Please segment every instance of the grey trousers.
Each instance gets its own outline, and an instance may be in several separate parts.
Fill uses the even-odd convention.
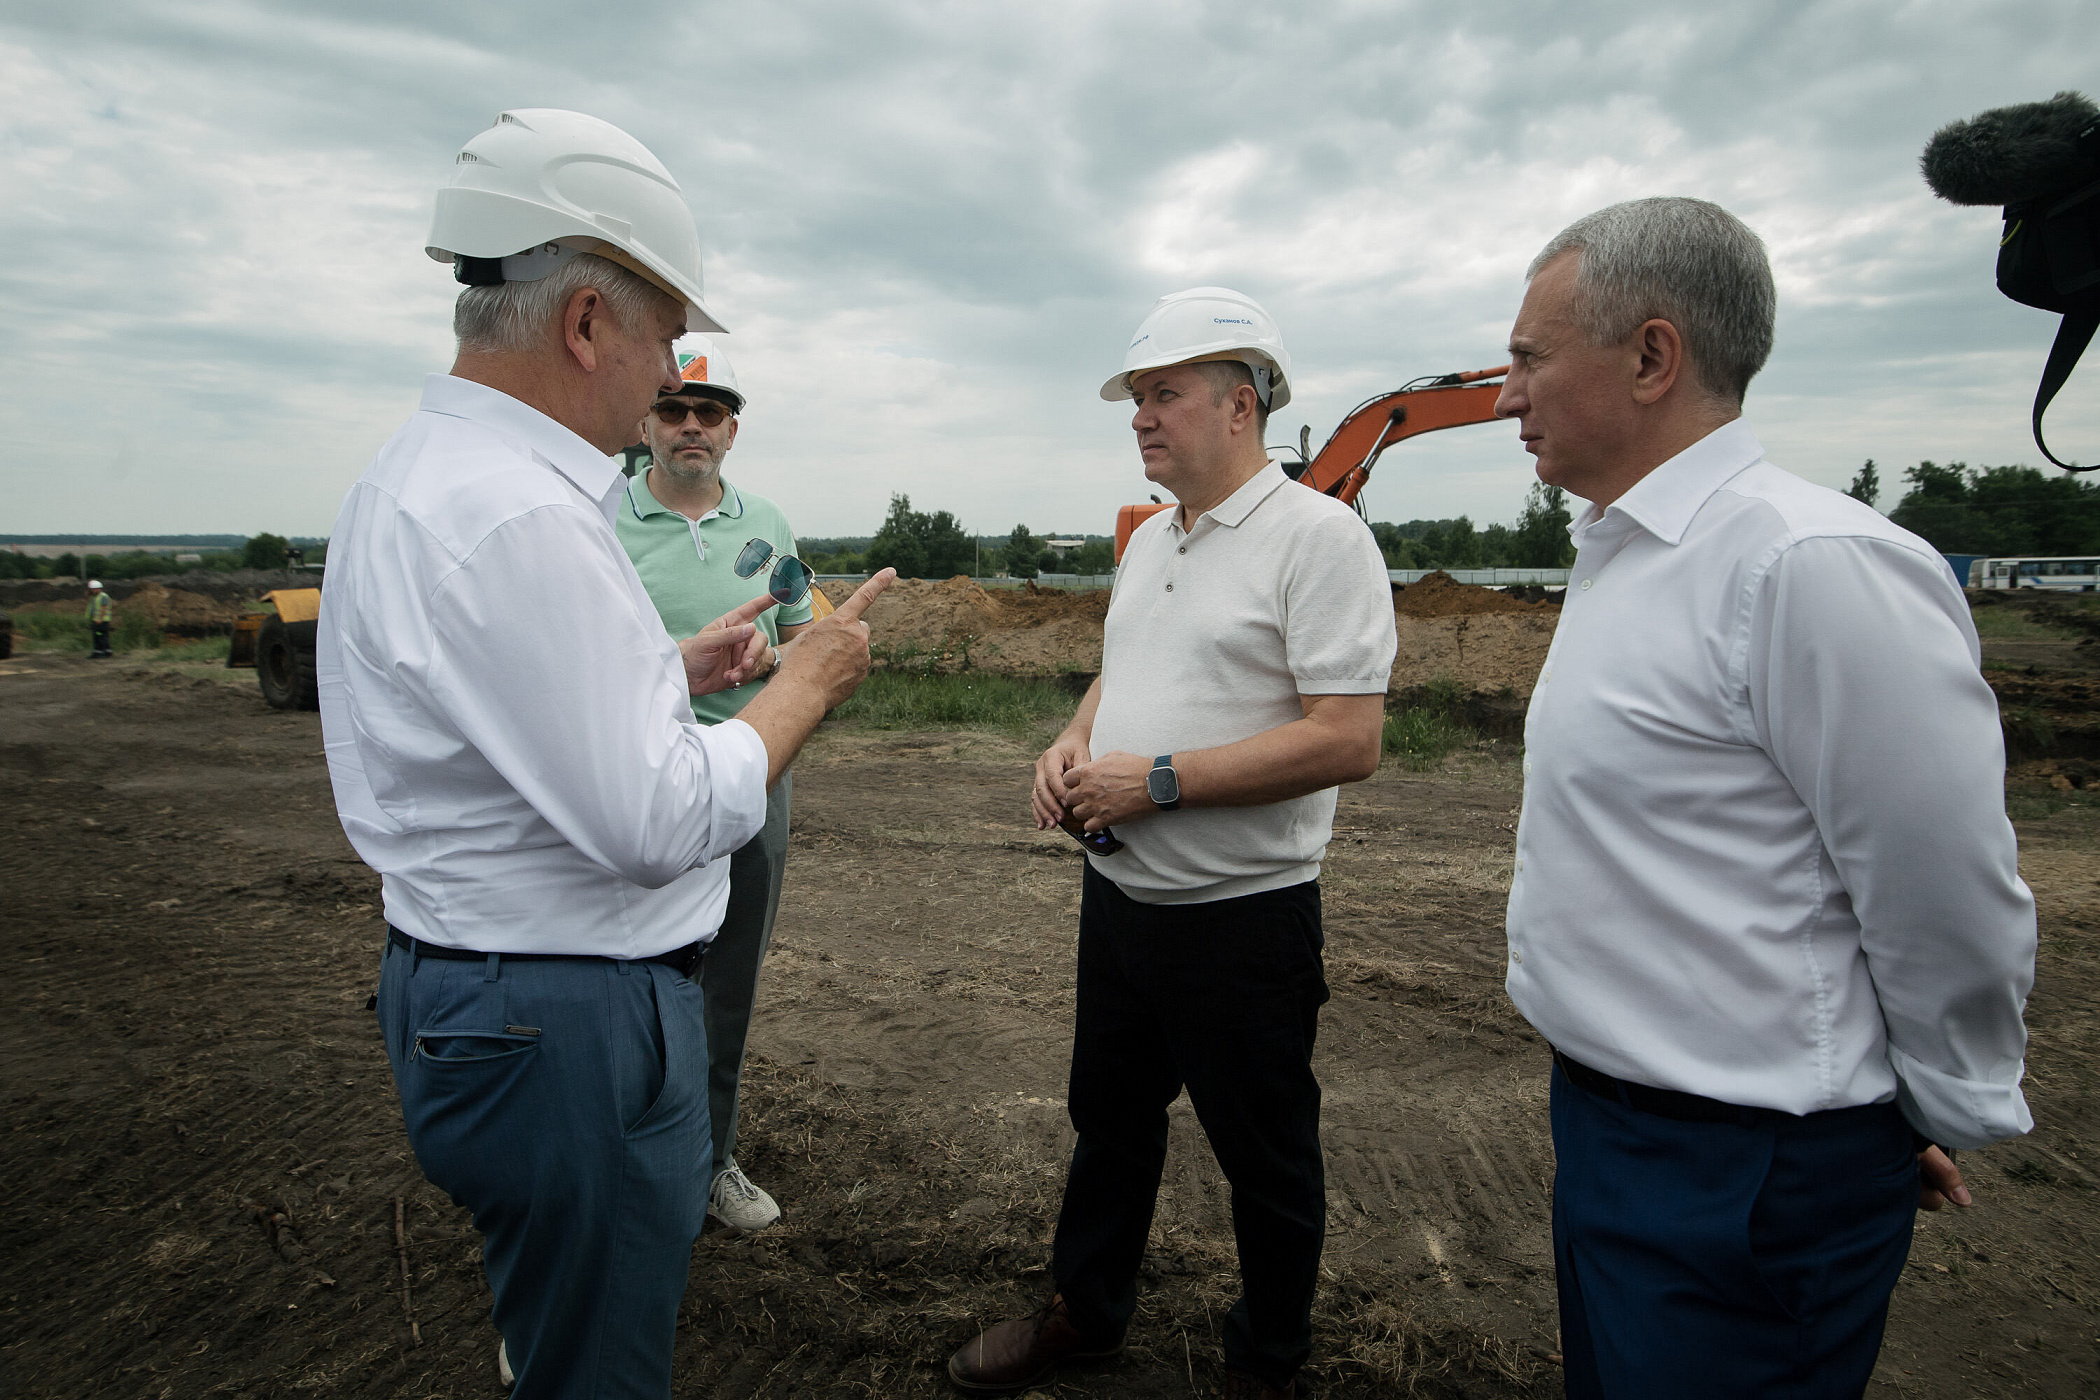
[[[722,928],[707,949],[701,975],[709,1064],[709,1107],[716,1173],[726,1167],[734,1153],[740,1080],[761,966],[768,948],[780,898],[789,838],[792,773],[788,773],[768,795],[766,820],[758,835],[731,855],[730,894]]]

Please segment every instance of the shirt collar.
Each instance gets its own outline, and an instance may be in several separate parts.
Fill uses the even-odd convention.
[[[1195,525],[1207,518],[1219,525],[1237,528],[1277,488],[1288,481],[1280,466],[1270,462],[1223,501],[1198,517]],[[1179,519],[1180,510],[1170,513],[1170,526],[1180,531]]]
[[[1747,426],[1738,418],[1721,426],[1648,473],[1608,508],[1601,511],[1593,504],[1575,521],[1570,533],[1579,533],[1617,513],[1665,543],[1675,547],[1704,503],[1732,478],[1764,457],[1763,446]]]
[[[627,493],[630,509],[636,518],[645,519],[656,514],[675,514],[683,520],[688,518],[657,500],[646,483],[650,468],[644,465],[634,473],[628,484]],[[723,495],[717,506],[701,520],[717,515],[727,518],[741,518],[746,511],[740,495],[725,477],[722,481]]]
[[[430,374],[426,378],[420,409],[476,423],[509,439],[557,470],[593,501],[603,501],[620,471],[617,459],[605,455],[558,421],[504,392],[479,383],[449,375]]]

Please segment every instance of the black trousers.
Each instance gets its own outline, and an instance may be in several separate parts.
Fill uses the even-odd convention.
[[[1076,1327],[1104,1343],[1122,1335],[1135,1308],[1136,1280],[1153,1216],[1168,1140],[1167,1109],[1184,1087],[1230,1188],[1243,1291],[1224,1321],[1225,1363],[1279,1387],[1291,1379],[1310,1354],[1311,1310],[1325,1225],[1324,1171],[1318,1135],[1320,1089],[1311,1067],[1318,1009],[1327,999],[1318,883],[1314,882],[1217,902],[1164,906],[1135,902],[1088,864],[1082,898],[1069,1113],[1078,1135],[1054,1243],[1053,1272]]]
[[[112,656],[111,641],[112,624],[108,622],[95,622],[90,624],[91,628],[92,643],[91,654],[97,656]]]

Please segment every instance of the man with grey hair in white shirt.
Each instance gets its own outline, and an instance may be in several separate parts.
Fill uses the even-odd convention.
[[[2036,922],[2003,806],[2003,740],[1964,597],[1939,553],[1861,503],[1778,470],[1740,419],[1743,395],[1771,348],[1776,293],[1762,243],[1727,211],[1699,200],[1660,197],[1616,205],[1575,222],[1532,263],[1497,413],[1517,419],[1540,478],[1591,502],[1571,531],[1578,549],[1564,610],[1527,717],[1524,799],[1508,913],[1508,994],[1553,1047],[1554,1233],[1566,1386],[1569,1396],[1859,1396],[1871,1374],[1916,1209],[1971,1202],[1948,1153],[2025,1132],[2023,1007],[2033,974]]]
[[[893,576],[886,571],[787,648],[766,690],[732,721],[701,728],[689,701],[752,677],[768,647],[752,619],[785,599],[780,583],[681,642],[669,637],[612,527],[625,482],[614,459],[657,394],[681,387],[671,343],[688,328],[721,330],[702,302],[697,233],[679,187],[645,147],[617,127],[571,111],[508,111],[463,149],[439,198],[427,250],[466,284],[455,307],[458,356],[348,494],[334,529],[318,632],[322,729],[340,818],[353,847],[382,877],[387,928],[376,1006],[411,1145],[425,1174],[475,1216],[499,1329],[498,1372],[518,1397],[668,1396],[676,1317],[713,1170],[700,964],[727,904],[729,856],[760,829],[767,797],[826,710],[850,696],[869,666],[864,610]]]

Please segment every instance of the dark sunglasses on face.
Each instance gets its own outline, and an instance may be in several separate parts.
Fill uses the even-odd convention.
[[[663,426],[674,428],[682,426],[688,414],[696,416],[703,427],[713,428],[732,415],[726,405],[710,400],[696,402],[680,399],[659,399],[652,407],[652,412]]]
[[[752,578],[771,560],[773,565],[769,579],[767,593],[783,607],[792,607],[806,595],[811,585],[813,574],[807,563],[792,555],[778,554],[770,543],[762,538],[751,538],[742,549],[733,566],[735,574],[743,578]]]

